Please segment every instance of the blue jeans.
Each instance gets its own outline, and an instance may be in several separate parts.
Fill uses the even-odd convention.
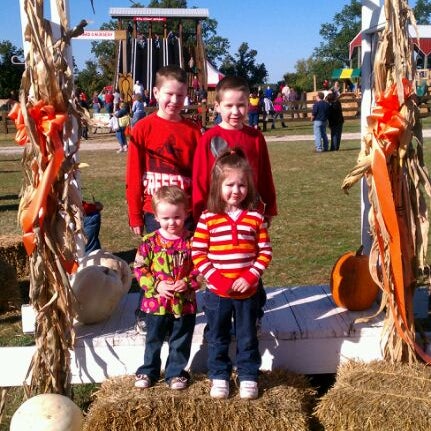
[[[84,216],[84,231],[87,238],[87,242],[85,248],[85,253],[91,253],[89,252],[102,248],[99,240],[99,235],[101,224],[101,216],[100,211],[92,214]]]
[[[337,151],[339,150],[342,132],[343,126],[343,122],[339,124],[334,125],[330,128],[331,134],[331,143],[330,150],[333,151]]]
[[[120,127],[118,131],[115,132],[116,136],[121,148],[122,147],[127,146],[127,140],[125,134],[125,129],[121,127]]]
[[[146,335],[144,360],[144,364],[137,369],[136,374],[147,374],[153,382],[157,381],[160,377],[161,365],[160,353],[166,336],[168,336],[169,352],[165,370],[165,379],[168,383],[171,378],[183,376],[188,378],[188,373],[185,371],[190,355],[193,334],[196,318],[196,314],[189,314],[176,318],[171,314],[161,315],[147,314],[145,321],[147,330]]]
[[[326,126],[327,122],[325,121],[319,121],[315,120],[313,126],[315,142],[315,147],[316,151],[322,151],[322,142],[323,144],[323,151],[328,151],[328,140],[326,132]]]
[[[237,346],[236,353],[236,365],[240,381],[249,380],[257,382],[261,363],[261,358],[259,350],[256,325],[259,309],[258,293],[250,298],[240,300],[220,297],[208,290],[204,293],[204,310],[207,320],[207,328],[206,337],[208,344],[208,376],[212,379],[229,380],[232,372],[232,362],[229,356],[229,347],[231,340],[231,327],[233,322]]]
[[[249,126],[253,127],[258,125],[259,115],[259,113],[257,112],[250,112],[248,113],[249,121]]]

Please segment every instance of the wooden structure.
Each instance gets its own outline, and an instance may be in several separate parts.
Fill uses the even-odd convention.
[[[262,370],[281,368],[305,374],[334,373],[340,363],[353,358],[368,361],[381,358],[380,347],[380,340],[382,325],[382,317],[378,317],[367,323],[354,324],[356,318],[370,315],[376,311],[377,304],[371,309],[364,312],[351,312],[335,306],[327,285],[318,285],[267,289],[268,298],[259,338],[262,358]],[[100,382],[110,377],[134,373],[143,358],[145,342],[144,336],[137,334],[134,328],[135,319],[134,314],[138,293],[126,295],[110,319],[95,325],[75,325],[77,338],[75,348],[72,352],[72,383]],[[35,347],[2,347],[0,351],[3,367],[0,367],[0,387],[22,385]],[[189,365],[194,372],[201,372],[206,370],[206,344],[203,337],[206,322],[204,314],[199,310],[193,341],[191,358]],[[162,351],[162,357],[165,362],[167,355],[167,344]],[[203,298],[198,293],[198,303]],[[27,315],[24,309],[23,316]]]
[[[114,7],[109,9],[109,13],[112,18],[118,20],[118,29],[126,31],[126,37],[122,40],[117,41],[117,73],[116,82],[125,98],[131,98],[134,83],[138,81],[150,92],[150,98],[154,83],[156,71],[161,67],[170,64],[177,64],[188,72],[190,89],[192,89],[193,76],[197,75],[200,84],[206,92],[207,82],[207,67],[204,43],[202,37],[202,26],[201,21],[209,17],[208,9],[131,8]]]

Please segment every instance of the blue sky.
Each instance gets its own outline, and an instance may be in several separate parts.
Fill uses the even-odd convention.
[[[334,14],[341,11],[344,5],[350,4],[350,0],[263,0],[187,0],[188,7],[208,8],[210,17],[218,20],[217,34],[230,40],[232,53],[236,52],[242,42],[247,42],[250,48],[257,50],[257,63],[264,63],[269,73],[269,83],[281,80],[284,73],[293,72],[297,60],[309,57],[322,40],[319,33],[322,23],[331,22]],[[89,0],[69,0],[72,27],[84,18],[91,22],[85,29],[92,30],[99,29],[101,24],[110,20],[109,7],[130,7],[130,0],[93,0],[97,14],[93,13]],[[10,40],[16,47],[22,47],[21,29],[18,0],[0,0],[0,40]],[[92,58],[90,42],[75,41],[71,44],[78,67],[82,68],[86,60]],[[149,1],[141,0],[142,5]]]

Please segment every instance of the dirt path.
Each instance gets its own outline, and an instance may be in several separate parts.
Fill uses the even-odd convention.
[[[96,134],[90,136],[89,140],[82,140],[80,146],[80,151],[105,150],[111,150],[116,151],[118,148],[118,143],[114,134]],[[301,135],[292,135],[266,136],[265,138],[268,143],[273,142],[290,142],[309,141],[313,141],[314,139],[312,134],[303,134]],[[24,148],[17,146],[5,146],[0,148],[0,155],[14,154],[18,154],[22,152]],[[343,133],[342,138],[344,140],[351,140],[360,139],[360,132],[356,133]],[[431,129],[424,129],[423,134],[424,138],[431,138]]]

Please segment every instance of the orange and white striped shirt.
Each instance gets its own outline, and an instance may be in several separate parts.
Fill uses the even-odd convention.
[[[267,226],[262,215],[255,211],[244,210],[235,221],[227,213],[215,214],[204,210],[199,220],[192,242],[192,258],[195,265],[205,278],[207,282],[207,287],[219,296],[240,299],[251,297],[256,291],[258,280],[268,266],[272,258],[272,249],[268,232]],[[251,288],[246,293],[229,292],[234,281],[241,276],[250,283]]]

